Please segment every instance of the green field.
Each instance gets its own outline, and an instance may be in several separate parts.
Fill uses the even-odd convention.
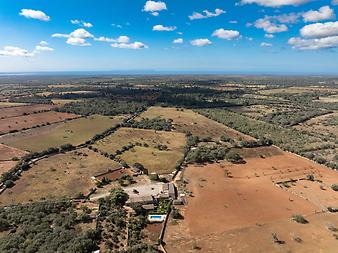
[[[93,137],[95,135],[104,131],[109,128],[114,126],[122,121],[123,117],[120,116],[116,117],[110,117],[95,115],[86,117],[48,126],[38,128],[1,137],[0,142],[10,146],[24,150],[36,152],[48,149],[50,147],[57,147],[69,143],[73,145],[78,145]]]

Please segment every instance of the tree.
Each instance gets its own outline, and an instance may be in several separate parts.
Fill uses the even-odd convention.
[[[120,188],[114,188],[116,189],[112,189],[110,193],[111,193],[109,198],[113,205],[120,206],[120,207],[124,206],[127,201],[129,197],[127,193],[122,189]]]

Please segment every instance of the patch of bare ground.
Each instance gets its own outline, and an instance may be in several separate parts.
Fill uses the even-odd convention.
[[[93,176],[107,171],[110,169],[115,169],[119,167],[119,164],[94,152],[87,149],[82,149],[80,150],[74,151],[62,154],[58,154],[36,162],[28,171],[23,172],[19,180],[16,181],[13,187],[3,192],[0,196],[0,204],[5,205],[39,200],[60,198],[65,196],[68,197],[75,197],[80,193],[87,194],[91,188],[95,187],[95,181],[91,179]]]
[[[165,236],[166,247],[169,252],[258,252],[334,252],[337,248],[337,242],[332,231],[327,228],[331,226],[338,227],[337,213],[322,212],[328,206],[338,206],[337,193],[327,187],[338,181],[338,173],[329,169],[290,153],[283,152],[274,147],[264,148],[244,149],[242,154],[245,159],[246,164],[233,164],[226,162],[199,166],[191,165],[184,170],[184,177],[187,181],[186,190],[192,194],[187,200],[187,205],[181,209],[184,219],[174,223],[169,221]],[[298,224],[290,218],[296,214],[303,215],[310,222],[307,224]],[[285,187],[284,183],[295,179],[295,185]],[[318,181],[313,182],[306,179],[311,173]],[[321,189],[322,184],[325,190]]]
[[[3,134],[8,133],[14,131],[18,131],[24,129],[31,128],[35,126],[62,121],[79,117],[79,115],[65,113],[50,111],[46,112],[45,112],[33,114],[22,116],[8,118],[4,119],[0,119],[0,134]]]
[[[0,119],[25,115],[34,113],[42,111],[48,111],[54,108],[55,107],[54,105],[44,104],[33,104],[35,105],[30,105],[18,106],[2,108],[0,110]]]
[[[27,154],[27,152],[11,147],[1,144],[0,145],[0,161],[8,161],[15,157],[19,158]]]

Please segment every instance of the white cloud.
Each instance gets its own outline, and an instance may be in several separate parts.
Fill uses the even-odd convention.
[[[292,24],[296,23],[301,15],[300,13],[287,13],[289,14],[284,14],[273,16],[267,16],[271,19],[269,20],[274,20],[279,22],[281,23]]]
[[[20,13],[18,14],[21,16],[23,16],[30,19],[35,19],[43,21],[50,21],[50,17],[48,16],[43,12],[38,10],[26,9],[22,9]]]
[[[224,10],[216,8],[214,13],[207,10],[204,10],[203,13],[194,12],[193,14],[189,16],[189,18],[190,20],[203,19],[207,18],[220,16],[222,14],[227,13]]]
[[[54,49],[50,47],[46,46],[37,45],[35,48],[35,50],[39,51],[50,52],[54,51]]]
[[[17,47],[11,46],[6,46],[2,49],[4,50],[0,50],[0,56],[9,56],[26,57],[30,57],[34,56],[34,54],[33,52],[29,52],[28,50]]]
[[[241,3],[244,4],[257,4],[262,6],[271,7],[278,7],[290,5],[294,5],[295,6],[303,4],[312,1],[310,0],[241,0]]]
[[[148,48],[148,46],[141,42],[135,42],[131,43],[114,43],[110,45],[115,48],[130,49],[144,49]]]
[[[265,32],[270,33],[276,33],[288,31],[288,27],[284,24],[277,24],[272,21],[271,22],[271,17],[267,16],[267,17],[259,19],[254,24],[256,28],[263,29]]]
[[[273,34],[265,34],[265,36],[263,37],[271,39],[275,37],[274,36]]]
[[[292,48],[300,50],[316,50],[320,49],[337,48],[338,46],[338,36],[330,36],[328,37],[316,39],[305,39],[297,37],[290,38],[288,42],[292,47]]]
[[[155,25],[152,30],[155,31],[172,31],[176,30],[176,27],[174,26],[170,26],[166,27],[168,26],[159,25]]]
[[[215,30],[212,34],[213,37],[217,37],[222,39],[231,40],[235,39],[239,37],[240,37],[240,33],[238,31],[232,30],[226,30],[222,28]]]
[[[332,5],[338,5],[338,0],[332,0]]]
[[[84,39],[83,38],[69,37],[66,42],[68,44],[76,46],[90,46],[91,44]]]
[[[206,39],[194,39],[196,40],[192,40],[191,43],[190,41],[191,45],[201,47],[208,45],[210,45],[213,43],[210,40]]]
[[[54,51],[54,49],[50,47],[46,46],[49,44],[47,42],[43,41],[41,41],[35,48],[34,50],[30,52],[29,50],[28,50],[13,46],[6,46],[2,49],[4,50],[0,50],[0,56],[4,56],[21,57],[32,57],[39,53],[44,52],[50,52]]]
[[[98,38],[94,38],[95,41],[106,42],[113,43],[111,42],[125,43],[129,43],[130,39],[128,36],[120,36],[117,38],[116,39],[112,38],[104,37],[102,36]]]
[[[44,46],[48,46],[49,45],[48,42],[44,41],[40,41],[39,45]]]
[[[334,22],[318,23],[317,23],[304,26],[300,31],[300,32],[303,37],[312,38],[322,38],[332,36],[337,36],[338,34],[338,21]]]
[[[238,21],[236,20],[232,20],[228,22],[231,24],[238,24]]]
[[[83,28],[81,28],[74,30],[72,33],[68,34],[63,34],[57,33],[52,35],[52,37],[57,38],[67,38],[67,39],[66,43],[71,45],[78,46],[88,46],[92,45],[90,43],[86,41],[86,39],[93,38],[94,38],[94,36]]]
[[[185,41],[181,38],[176,38],[178,39],[174,39],[173,42],[175,44],[181,44]]]
[[[143,11],[148,12],[149,12],[154,16],[158,16],[160,11],[167,10],[166,4],[165,2],[157,1],[159,2],[153,1],[147,1],[144,6]]]
[[[93,27],[93,25],[91,23],[83,21],[84,20],[80,20],[74,19],[76,20],[71,20],[70,22],[75,25],[77,25],[89,28]]]
[[[272,47],[272,44],[270,43],[263,42],[259,45],[262,47]]]
[[[318,11],[312,10],[309,11],[303,14],[303,18],[305,22],[314,22],[326,20],[333,19],[335,18],[335,14],[333,9],[330,8],[330,6],[322,6]]]

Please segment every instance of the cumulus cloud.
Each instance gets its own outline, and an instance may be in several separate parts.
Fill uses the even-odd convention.
[[[74,19],[76,20],[71,20],[70,22],[75,25],[77,25],[89,28],[93,27],[93,25],[91,23],[83,21],[84,20],[80,20]]]
[[[278,33],[288,31],[288,27],[284,24],[278,24],[271,20],[271,17],[267,16],[265,18],[259,19],[254,24],[256,28],[262,29],[266,32],[271,34],[274,33]]]
[[[209,45],[213,44],[212,43],[210,40],[206,39],[194,39],[196,40],[192,40],[191,43],[190,41],[191,45],[201,47]]]
[[[174,39],[173,42],[175,44],[181,44],[185,41],[181,38],[176,38],[178,39]]]
[[[167,26],[159,25],[155,25],[152,30],[155,31],[173,31],[177,29],[175,26]]]
[[[227,12],[224,11],[224,10],[217,8],[214,13],[207,10],[204,10],[203,13],[194,12],[193,14],[189,16],[189,19],[192,20],[200,19],[204,19],[212,17],[216,17],[221,15]]]
[[[297,37],[290,38],[288,42],[292,47],[292,48],[300,50],[315,50],[322,49],[337,48],[338,46],[338,36],[330,36],[328,37],[316,39],[305,39]]]
[[[42,41],[35,47],[35,51],[34,51],[35,53],[44,52],[51,52],[55,50],[47,45],[49,45],[46,41]]]
[[[300,32],[303,37],[312,38],[322,38],[332,36],[337,36],[338,34],[338,21],[334,22],[318,23],[316,23],[304,26],[300,31]]]
[[[26,57],[30,57],[34,56],[34,54],[33,52],[29,52],[28,50],[17,47],[11,46],[6,46],[2,49],[4,50],[0,50],[0,56],[9,56]]]
[[[57,33],[52,35],[52,37],[57,38],[67,38],[67,39],[66,43],[71,45],[78,46],[88,46],[92,45],[90,43],[86,41],[86,39],[93,38],[94,38],[94,36],[83,28],[81,28],[74,30],[72,33],[68,34],[63,34]]]
[[[330,8],[330,6],[322,6],[318,11],[314,10],[311,10],[303,14],[304,23],[305,22],[314,22],[326,20],[333,19],[335,18],[335,14],[333,9]]]
[[[257,4],[262,6],[271,7],[278,7],[290,5],[294,5],[295,6],[303,4],[312,1],[310,0],[241,0],[241,3],[244,4]]]
[[[54,51],[54,49],[50,47],[48,47],[48,43],[44,41],[41,41],[35,48],[33,51],[29,51],[29,50],[13,46],[6,46],[2,49],[4,50],[0,50],[0,56],[23,57],[32,57],[39,53],[44,52],[50,52]]]
[[[50,21],[50,17],[43,12],[38,10],[26,9],[22,9],[19,15],[30,19],[35,19],[47,22],[48,21]]]
[[[222,39],[231,40],[235,39],[240,37],[240,33],[238,31],[234,30],[226,30],[222,28],[215,30],[212,34],[213,37],[217,37]]]
[[[263,42],[259,45],[262,47],[272,47],[272,44],[270,43]]]
[[[166,4],[165,2],[157,1],[159,2],[153,1],[147,1],[144,6],[143,11],[151,13],[154,16],[158,16],[160,11],[167,10]]]
[[[128,36],[120,36],[117,38],[111,38],[100,36],[102,37],[96,38],[94,38],[95,41],[106,42],[113,43],[111,42],[124,43],[129,43],[130,39]]]
[[[112,43],[111,46],[115,48],[130,49],[143,49],[148,48],[148,46],[141,42],[134,42],[132,43]]]

